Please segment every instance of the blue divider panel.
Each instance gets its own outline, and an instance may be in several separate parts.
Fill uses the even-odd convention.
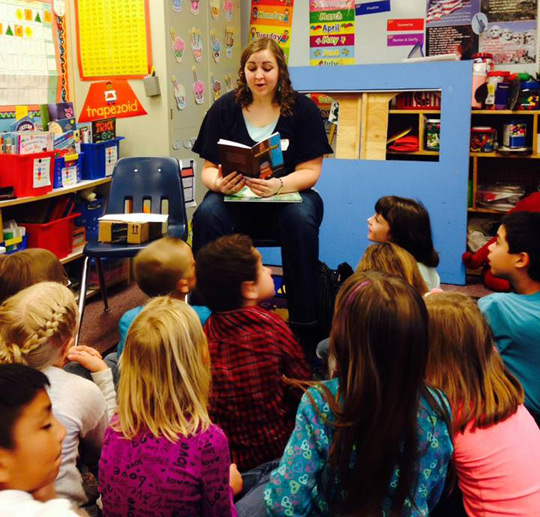
[[[375,202],[383,195],[395,195],[414,198],[423,202],[430,214],[435,244],[441,259],[438,271],[444,283],[465,284],[465,271],[460,259],[466,245],[467,197],[469,160],[470,112],[472,82],[471,61],[453,62],[345,66],[339,67],[291,67],[291,77],[296,90],[308,92],[334,92],[424,90],[434,89],[442,91],[440,150],[439,162],[358,160],[325,159],[321,178],[316,187],[322,196],[325,204],[325,213],[320,236],[320,258],[333,267],[346,260],[355,268],[369,242],[367,238],[367,218],[373,214]],[[279,249],[265,249],[261,252],[266,263],[281,264]]]

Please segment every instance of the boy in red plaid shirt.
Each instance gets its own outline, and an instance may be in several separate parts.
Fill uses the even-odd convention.
[[[293,429],[296,410],[301,394],[296,392],[285,382],[284,377],[305,380],[312,378],[302,349],[289,328],[280,317],[262,308],[258,304],[274,295],[274,285],[269,268],[263,266],[260,253],[254,248],[250,238],[243,235],[230,235],[218,239],[199,250],[196,263],[197,289],[212,313],[204,328],[207,335],[211,359],[212,387],[209,412],[212,420],[224,430],[229,441],[233,461],[243,471],[280,457]]]

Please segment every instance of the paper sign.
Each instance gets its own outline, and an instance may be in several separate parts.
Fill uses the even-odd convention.
[[[106,167],[105,176],[108,177],[112,176],[115,165],[118,159],[117,147],[118,146],[115,145],[105,148],[105,159]]]
[[[50,165],[51,157],[45,158],[37,158],[33,160],[33,188],[39,188],[49,186],[51,185],[50,170]]]
[[[69,186],[74,186],[77,182],[77,165],[66,167],[62,168],[61,175],[62,173],[62,184],[64,187]]]
[[[356,3],[356,16],[387,12],[391,11],[391,4],[390,0],[381,0],[377,1]]]
[[[137,116],[146,115],[147,113],[132,89],[127,80],[114,80],[110,81],[95,83],[91,84],[87,96],[85,103],[79,118],[79,122],[88,122],[111,117],[118,118],[125,118]]]

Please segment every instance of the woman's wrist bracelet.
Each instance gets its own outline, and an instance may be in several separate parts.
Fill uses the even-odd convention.
[[[280,184],[280,185],[277,191],[276,190],[276,195],[280,194],[281,191],[284,187],[284,183],[281,177],[276,178],[279,180]]]

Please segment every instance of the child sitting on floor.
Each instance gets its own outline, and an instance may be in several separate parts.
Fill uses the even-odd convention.
[[[445,397],[439,390],[428,388],[424,379],[428,351],[427,314],[423,298],[403,280],[377,272],[356,273],[346,280],[338,294],[331,336],[331,352],[336,361],[336,377],[310,388],[303,397],[296,416],[296,424],[278,468],[272,472],[264,497],[269,515],[320,516],[347,515],[370,516],[411,516],[428,515],[438,500],[443,490],[449,461],[453,450],[449,429],[449,408]],[[258,495],[254,488],[252,497]]]
[[[180,239],[172,237],[164,237],[153,242],[139,252],[134,261],[134,270],[136,281],[140,289],[149,297],[168,295],[185,302],[186,297],[194,288],[196,283],[195,268],[195,263],[191,249],[185,242]],[[121,318],[119,322],[120,341],[117,350],[118,358],[122,354],[128,330],[133,321],[143,309],[144,306],[139,306],[126,312]],[[210,314],[208,308],[201,306],[194,306],[193,308],[199,317],[203,326]]]
[[[241,470],[247,470],[281,456],[293,427],[296,408],[300,397],[290,392],[282,376],[306,380],[312,377],[301,348],[289,328],[279,316],[262,308],[257,304],[274,296],[274,283],[269,269],[263,266],[260,253],[254,248],[250,238],[243,235],[231,235],[217,239],[200,250],[196,265],[198,289],[212,314],[204,327],[209,344],[212,372],[212,392],[210,402],[210,416],[225,432],[229,440],[233,460]]]
[[[1,364],[0,369],[0,516],[5,517],[19,516],[35,517],[48,515],[58,517],[74,517],[78,515],[71,508],[71,503],[64,499],[56,499],[54,483],[59,470],[61,461],[62,441],[66,435],[66,431],[53,415],[50,400],[46,390],[50,384],[46,375],[30,367],[18,364]]]
[[[99,481],[104,513],[108,517],[123,517],[127,515],[154,517],[190,516],[225,517],[236,515],[229,483],[229,471],[235,493],[241,491],[241,478],[235,466],[231,466],[227,439],[221,429],[211,423],[207,410],[210,382],[210,368],[206,338],[196,314],[188,304],[168,297],[157,297],[149,302],[130,327],[121,364],[122,371],[118,394],[118,416],[114,418],[105,438],[100,464]]]
[[[0,255],[0,303],[21,290],[37,283],[47,281],[60,283],[64,285],[68,285],[68,277],[62,265],[56,255],[49,250],[37,248],[33,248],[6,255]]]
[[[448,292],[430,296],[426,300],[429,317],[429,338],[430,344],[426,377],[429,382],[443,390],[449,399],[453,412],[454,442],[454,460],[465,509],[468,515],[487,517],[505,515],[530,517],[540,512],[540,479],[538,472],[540,461],[540,430],[523,404],[523,390],[519,382],[505,367],[494,346],[489,327],[474,301],[465,294]],[[455,508],[449,515],[457,516],[459,511]]]
[[[525,404],[540,426],[540,213],[516,212],[504,217],[498,230],[496,242],[491,246],[488,258],[492,273],[497,276],[509,280],[516,293],[495,293],[480,299],[478,303],[480,309],[490,325],[497,348],[507,368],[522,383],[525,394]]]
[[[395,196],[384,196],[376,202],[374,215],[368,219],[368,237],[370,241],[381,243],[390,241],[400,246],[409,252],[415,259],[429,291],[440,288],[440,278],[435,269],[439,263],[439,257],[433,246],[431,226],[429,214],[422,204],[412,199]]]
[[[110,416],[116,409],[116,398],[111,371],[94,348],[81,346],[72,349],[77,323],[77,307],[73,293],[66,287],[54,282],[43,282],[24,289],[6,300],[0,307],[0,363],[21,363],[44,371],[51,383],[50,395],[54,414],[67,430],[68,434],[63,444],[60,472],[55,484],[56,492],[80,506],[90,502],[84,490],[82,477],[77,467],[79,456],[85,465],[93,465],[98,463],[103,438]],[[62,370],[67,360],[75,360],[91,371],[95,383]]]

